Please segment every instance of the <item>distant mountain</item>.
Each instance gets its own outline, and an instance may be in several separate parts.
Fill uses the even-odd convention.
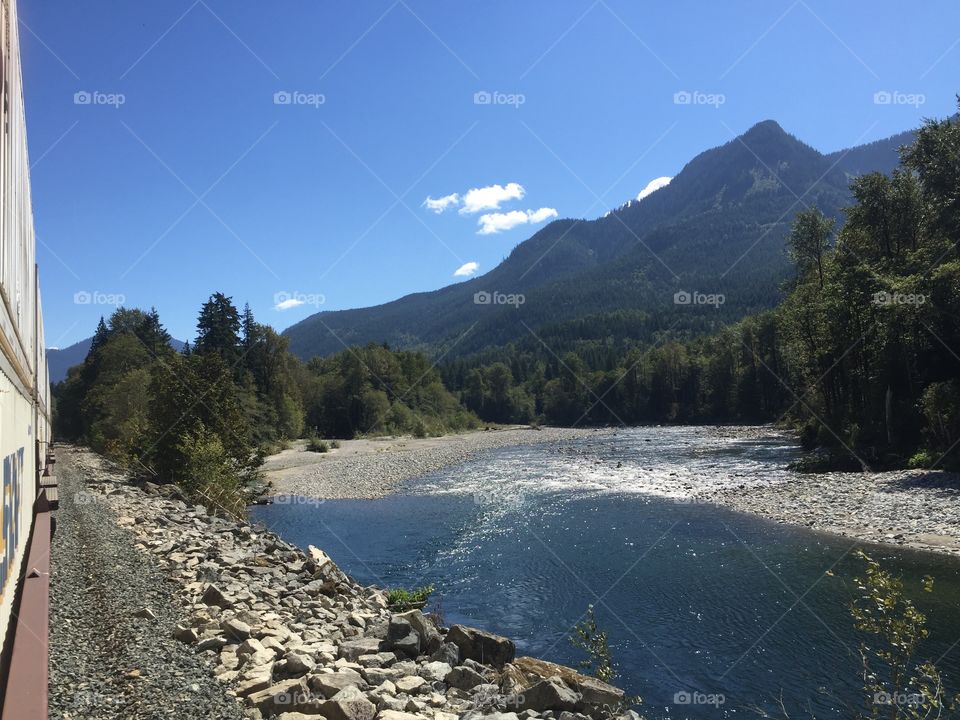
[[[51,384],[55,384],[66,379],[69,369],[74,366],[83,363],[89,351],[92,341],[92,336],[65,348],[48,348],[46,352]],[[172,338],[170,345],[179,352],[184,348],[184,342]]]
[[[483,276],[431,292],[413,294],[376,307],[316,313],[284,331],[295,353],[304,358],[332,353],[348,345],[372,342],[442,351],[451,358],[511,342],[531,342],[549,332],[580,337],[609,332],[610,328],[641,341],[667,329],[680,333],[709,332],[724,323],[775,305],[789,269],[783,243],[795,213],[807,206],[818,206],[825,214],[836,217],[851,200],[848,184],[852,176],[874,170],[889,172],[897,164],[896,148],[910,141],[911,132],[825,156],[786,132],[775,122],[768,119],[724,145],[703,152],[688,163],[667,186],[638,201],[632,201],[596,220],[557,219],[517,246],[501,264]],[[675,301],[675,293],[723,294],[723,303],[704,307]],[[523,303],[509,304],[510,296],[522,296]]]

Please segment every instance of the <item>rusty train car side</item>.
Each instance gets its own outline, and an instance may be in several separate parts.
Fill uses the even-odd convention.
[[[13,631],[19,613],[14,611],[22,589],[23,570],[35,520],[36,505],[41,492],[40,481],[51,439],[50,387],[45,352],[43,320],[36,255],[25,117],[22,85],[16,0],[0,0],[0,83],[0,111],[2,118],[0,133],[0,463],[2,467],[2,503],[0,507],[0,637],[4,643],[4,664],[8,664]]]

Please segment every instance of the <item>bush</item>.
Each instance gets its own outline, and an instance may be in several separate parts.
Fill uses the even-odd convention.
[[[191,499],[204,505],[215,514],[223,514],[236,518],[245,518],[247,502],[243,489],[246,478],[228,454],[218,436],[200,425],[197,430],[180,436],[178,450],[186,461],[175,479]]]
[[[328,452],[330,448],[327,442],[321,439],[315,437],[309,439],[306,449],[311,452],[324,453]]]
[[[411,590],[400,588],[389,590],[387,594],[387,601],[389,606],[393,609],[402,611],[408,609],[426,602],[435,589],[433,585],[429,585]]]

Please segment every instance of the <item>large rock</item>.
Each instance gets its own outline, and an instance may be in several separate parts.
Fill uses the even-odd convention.
[[[366,698],[364,694],[354,687],[347,687],[321,705],[320,712],[329,720],[373,720],[377,710],[375,705]]]
[[[459,666],[451,670],[444,678],[444,682],[451,687],[463,690],[469,690],[485,682],[485,678],[480,674],[472,669],[464,666]]]
[[[319,712],[322,703],[308,689],[300,680],[292,679],[279,682],[261,691],[252,694],[247,697],[248,703],[261,711],[264,715],[268,716],[284,712],[301,712],[309,714]]]
[[[334,673],[320,673],[308,676],[307,682],[310,688],[319,692],[326,698],[331,698],[344,689],[348,687],[359,687],[365,684],[363,679],[360,674],[353,670],[345,669]]]
[[[514,660],[515,654],[515,645],[512,641],[504,637],[476,629],[460,625],[453,625],[447,635],[447,641],[455,644],[459,649],[461,659],[471,659],[484,664],[500,668]]]
[[[390,710],[384,710],[379,713],[378,720],[423,720],[422,716],[400,711]]]
[[[438,629],[431,619],[423,615],[419,609],[415,609],[395,615],[395,619],[401,619],[406,620],[416,633],[419,635],[421,643],[421,651],[427,653],[432,653],[442,646],[443,642],[443,638]]]
[[[250,625],[236,618],[230,618],[221,624],[222,631],[229,637],[238,642],[242,642],[251,636],[251,629]]]
[[[623,690],[592,677],[584,675],[571,668],[539,659],[525,656],[515,659],[512,666],[522,674],[526,681],[524,687],[515,689],[511,687],[512,692],[524,693],[526,688],[542,680],[557,677],[581,697],[577,710],[590,712],[599,708],[620,706],[625,701],[625,694]],[[512,679],[515,674],[509,674]]]
[[[340,658],[343,658],[351,662],[355,662],[363,655],[375,654],[379,652],[382,641],[376,638],[370,637],[362,637],[345,641],[340,644],[338,652]]]
[[[438,647],[429,657],[429,661],[443,662],[453,667],[459,664],[460,655],[459,648],[454,644],[449,642],[445,642]]]
[[[201,602],[206,605],[211,606],[216,606],[225,609],[233,607],[233,601],[229,598],[214,584],[209,584],[204,591],[201,597]]]
[[[507,704],[511,706],[515,705],[519,710],[533,710],[539,712],[547,710],[558,711],[576,711],[580,697],[557,676],[538,682],[527,688],[520,695],[508,697]]]
[[[449,664],[441,662],[427,662],[420,667],[418,674],[422,677],[431,682],[444,681],[445,677],[453,670]]]

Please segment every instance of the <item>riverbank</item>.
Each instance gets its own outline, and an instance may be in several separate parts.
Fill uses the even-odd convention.
[[[749,488],[697,489],[689,496],[694,500],[719,504],[740,511],[759,515],[784,523],[799,525],[868,542],[896,545],[915,549],[945,553],[960,557],[960,474],[947,472],[908,470],[874,473],[839,473],[795,474],[790,479],[766,485],[753,485]]]
[[[340,446],[324,453],[306,451],[306,441],[296,441],[290,448],[268,458],[262,468],[268,488],[264,496],[297,495],[325,499],[375,499],[389,494],[403,481],[464,463],[484,451],[507,447],[536,444],[553,445],[589,437],[597,437],[617,431],[602,429],[512,427],[512,428],[469,432],[429,438],[399,437],[366,438],[340,441]]]
[[[862,540],[960,556],[960,475],[955,473],[906,470],[871,473],[799,473],[788,470],[786,455],[771,470],[755,465],[740,472],[724,472],[704,461],[712,452],[721,455],[747,445],[767,442],[784,449],[796,445],[791,433],[766,426],[705,426],[689,428],[689,460],[646,455],[643,460],[630,448],[629,435],[634,430],[545,428],[539,431],[527,428],[467,433],[439,438],[385,438],[344,441],[341,448],[322,455],[302,450],[304,443],[268,459],[265,469],[274,495],[300,495],[325,499],[384,497],[402,481],[462,464],[486,450],[521,445],[542,444],[546,455],[561,458],[586,486],[618,492],[635,492],[685,502],[712,503],[777,521]],[[656,452],[661,429],[651,427],[635,429],[651,435],[643,443]],[[493,493],[496,486],[484,487],[482,492]]]
[[[507,638],[458,624],[448,628],[417,610],[403,612],[389,608],[385,589],[361,586],[343,573],[323,552],[311,546],[309,554],[258,526],[209,515],[204,508],[182,503],[174,486],[134,485],[101,458],[79,448],[62,447],[57,451],[63,490],[59,523],[64,528],[54,556],[55,575],[52,585],[51,716],[66,718],[143,718],[226,717],[347,720],[509,720],[564,717],[570,720],[639,720],[638,714],[622,709],[623,691],[564,667],[516,654],[515,644]]]

